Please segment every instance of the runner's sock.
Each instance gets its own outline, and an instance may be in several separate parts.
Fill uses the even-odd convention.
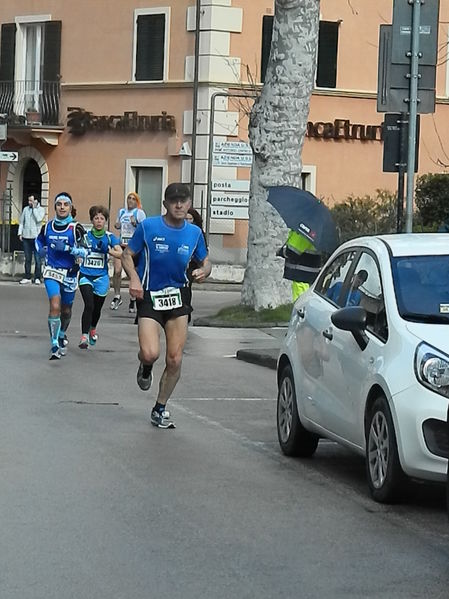
[[[58,341],[61,324],[61,319],[58,317],[48,317],[48,324],[52,346],[58,345]]]
[[[153,409],[153,410],[158,411],[156,412],[161,413],[165,411],[165,405],[162,404],[158,402],[157,401]]]
[[[65,335],[71,320],[71,312],[70,315],[62,314],[61,317],[61,323],[60,336],[64,336]]]

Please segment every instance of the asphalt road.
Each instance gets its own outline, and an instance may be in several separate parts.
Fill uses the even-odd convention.
[[[97,348],[83,352],[77,348],[81,299],[76,301],[68,356],[59,362],[48,362],[47,305],[44,289],[0,283],[0,406],[0,599],[117,599],[270,598],[447,598],[449,574],[449,533],[443,488],[416,484],[404,506],[381,506],[370,501],[365,483],[363,460],[330,442],[322,442],[313,460],[290,460],[279,453],[275,428],[275,373],[271,370],[234,359],[236,350],[264,343],[264,331],[191,327],[186,348],[182,377],[170,405],[178,428],[166,432],[149,426],[148,417],[156,392],[143,393],[136,387],[136,329],[124,306],[117,313],[105,308]],[[219,306],[238,302],[238,293],[205,291],[193,294],[197,316],[215,312]],[[163,366],[158,363],[155,368],[156,385]]]

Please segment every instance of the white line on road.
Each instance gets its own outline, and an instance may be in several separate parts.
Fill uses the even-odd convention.
[[[173,397],[170,401],[260,401],[276,401],[276,398],[258,398],[236,397],[238,398],[232,397],[228,398],[222,397],[217,398],[203,397],[183,397],[181,398],[177,397]]]

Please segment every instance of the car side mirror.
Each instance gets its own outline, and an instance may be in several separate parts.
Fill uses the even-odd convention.
[[[339,329],[351,332],[360,348],[362,351],[368,346],[368,337],[365,332],[367,320],[367,313],[364,308],[357,306],[352,306],[339,309],[331,315],[331,322]]]

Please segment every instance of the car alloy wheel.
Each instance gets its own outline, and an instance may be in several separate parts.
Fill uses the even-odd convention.
[[[374,417],[371,423],[368,440],[368,445],[369,467],[373,486],[377,489],[382,487],[387,476],[387,471],[389,456],[389,435],[388,426],[383,412],[377,412]]]
[[[384,396],[379,396],[374,402],[370,411],[367,423],[366,454],[366,466],[368,482],[373,499],[381,503],[394,503],[401,499],[406,490],[408,481],[401,467],[399,457],[393,421],[388,403]]]
[[[278,410],[279,434],[281,442],[286,443],[289,439],[292,427],[293,413],[293,391],[292,382],[289,377],[283,378],[281,386],[279,390],[278,405]]]
[[[294,381],[291,366],[287,365],[283,369],[280,377],[277,406],[277,426],[278,438],[281,449],[284,454],[290,456],[311,457],[318,446],[319,437],[313,433],[306,430],[300,421],[298,411]]]

